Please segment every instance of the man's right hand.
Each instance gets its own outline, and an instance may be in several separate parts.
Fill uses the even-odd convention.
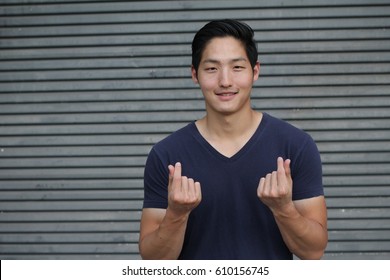
[[[174,167],[172,164],[168,166],[169,172],[168,199],[168,209],[169,209],[178,216],[187,215],[195,208],[198,206],[201,201],[201,187],[199,182],[195,182],[193,178],[188,178],[185,176],[181,176],[182,170],[181,163],[177,162]]]

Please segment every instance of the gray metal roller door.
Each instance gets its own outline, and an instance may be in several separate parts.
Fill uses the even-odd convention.
[[[308,1],[111,1],[5,1],[0,3],[0,259],[139,259],[137,243],[143,192],[142,188],[143,166],[151,146],[168,134],[205,113],[201,94],[190,78],[190,45],[194,32],[210,20],[217,18],[235,18],[249,23],[255,30],[259,46],[259,58],[262,64],[261,77],[253,90],[253,106],[288,121],[309,132],[318,144],[324,164],[324,180],[329,212],[329,244],[324,259],[390,259],[390,188],[389,183],[390,157],[390,2],[382,0]]]

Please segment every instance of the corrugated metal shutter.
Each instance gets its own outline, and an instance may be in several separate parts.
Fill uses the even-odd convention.
[[[390,188],[389,183],[390,157],[390,4],[388,0],[376,0],[204,1],[79,1],[5,0],[0,5],[0,258],[5,259],[85,259],[139,259],[137,243],[143,192],[142,187],[143,168],[146,156],[153,144],[171,132],[204,114],[202,95],[190,79],[190,43],[195,31],[213,18],[234,18],[245,21],[255,29],[262,64],[261,77],[253,92],[253,106],[287,120],[308,131],[317,141],[324,163],[324,179],[329,210],[329,244],[325,257],[329,259],[390,258]]]

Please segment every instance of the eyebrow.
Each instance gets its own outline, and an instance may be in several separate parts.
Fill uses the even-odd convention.
[[[205,63],[210,63],[219,64],[220,62],[219,60],[210,58],[211,59],[206,59],[202,62]],[[243,57],[240,57],[233,59],[228,62],[232,62],[235,63],[233,62],[247,61],[247,59]]]

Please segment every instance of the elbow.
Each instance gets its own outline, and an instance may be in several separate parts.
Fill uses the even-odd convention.
[[[319,260],[323,257],[325,250],[317,250],[312,252],[311,252],[307,259],[308,260]]]
[[[326,247],[327,247],[328,239],[326,238],[323,242],[314,248],[311,248],[299,253],[295,254],[296,256],[302,260],[321,260],[324,255]]]
[[[153,254],[149,254],[151,253],[147,250],[147,247],[143,238],[140,238],[138,245],[139,253],[143,261],[144,260],[152,260],[156,258],[154,256],[153,258]]]
[[[149,240],[144,240],[146,241],[140,241],[138,245],[139,251],[140,257],[141,255],[142,260],[174,260],[178,258],[179,257],[174,254],[173,254],[172,250],[165,250],[161,248],[160,249],[149,246],[148,246],[147,242],[149,242]]]
[[[138,247],[139,253],[141,257],[143,260],[147,260],[148,259],[144,252],[142,244],[142,239],[140,238],[138,245]]]
[[[138,245],[139,251],[140,257],[141,255],[142,260],[156,260],[157,258],[157,257],[152,251],[147,249],[144,243],[141,239]]]
[[[143,261],[144,260],[154,260],[158,259],[156,255],[148,253],[146,249],[145,251],[140,243],[139,246],[139,253]]]
[[[296,248],[298,250],[293,251],[293,254],[302,260],[321,260],[324,255],[328,242],[328,236],[327,232],[325,232],[322,238],[316,242],[316,244],[309,247],[303,248],[300,249]]]
[[[322,250],[312,250],[304,252],[298,253],[293,254],[299,258],[299,259],[304,260],[320,260],[323,256],[325,251],[324,249]]]

